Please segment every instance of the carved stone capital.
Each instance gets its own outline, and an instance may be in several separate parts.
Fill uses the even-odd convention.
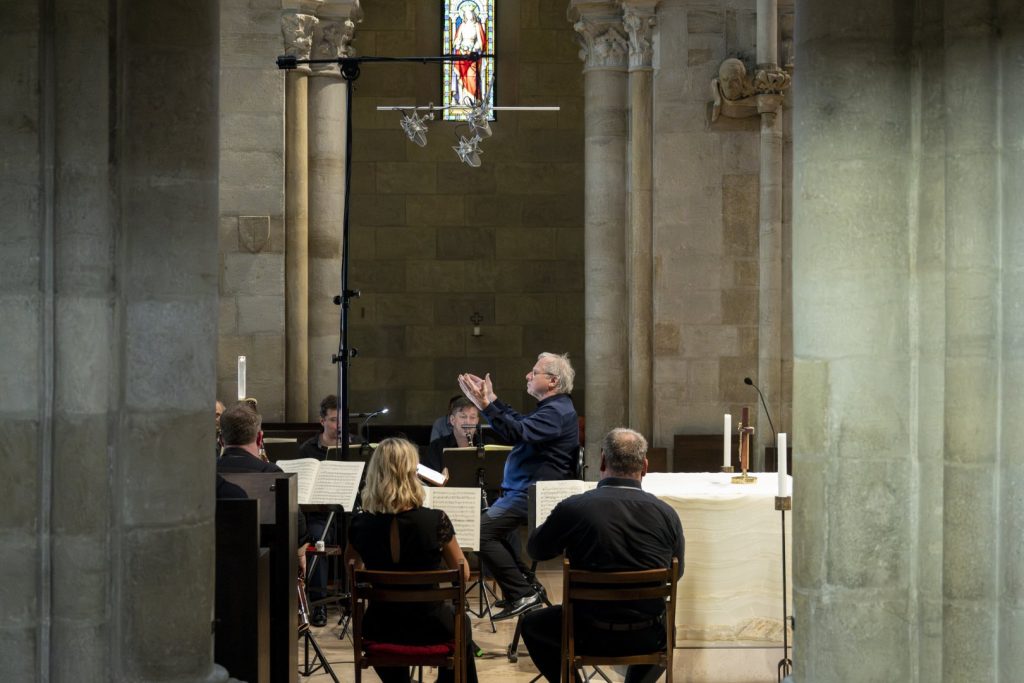
[[[654,12],[654,4],[642,4],[624,3],[623,26],[628,36],[629,44],[629,64],[630,70],[651,68],[653,55],[652,40],[653,29],[656,24],[656,18]]]
[[[295,10],[284,10],[281,16],[281,30],[286,55],[293,56],[302,60],[310,59],[314,29],[319,20],[313,15],[301,13]],[[303,69],[309,71],[308,65],[299,65]]]
[[[771,65],[766,68],[759,67],[755,72],[753,79],[753,86],[755,91],[759,94],[782,94],[789,86],[791,82],[791,78],[790,74],[775,65]]]
[[[358,0],[352,0],[344,2],[324,2],[318,9],[318,21],[314,29],[311,55],[313,59],[337,59],[343,57],[355,56],[355,51],[351,44],[357,23],[362,22],[363,12]],[[340,67],[336,64],[320,64],[312,66],[314,73],[321,75],[340,76]]]
[[[621,27],[621,20],[617,17],[610,21],[598,21],[586,17],[582,17],[575,22],[574,27],[577,33],[577,39],[581,47],[579,55],[585,64],[585,69],[622,69],[626,68],[629,49],[629,43]]]

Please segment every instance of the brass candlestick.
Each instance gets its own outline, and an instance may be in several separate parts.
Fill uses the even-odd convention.
[[[742,410],[742,416],[738,428],[740,438],[739,449],[740,462],[742,473],[731,478],[732,484],[752,484],[757,482],[757,478],[748,474],[749,460],[750,437],[754,432],[754,428],[749,425],[749,409],[745,406]]]

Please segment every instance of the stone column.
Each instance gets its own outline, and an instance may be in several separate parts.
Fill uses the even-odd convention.
[[[915,362],[911,355],[909,198],[912,114],[908,46],[900,41],[911,35],[909,13],[898,0],[870,0],[856,5],[808,0],[796,3],[799,87],[795,89],[793,216],[794,472],[794,676],[800,682],[863,680],[914,681],[917,596],[913,570],[917,560],[916,533],[915,429],[941,429],[941,424],[916,426],[913,414]]]
[[[308,207],[309,193],[308,158],[308,85],[310,69],[307,64],[286,73],[285,96],[285,335],[286,347],[285,398],[285,420],[302,422],[310,418],[308,358],[309,330]],[[282,32],[286,54],[307,60],[310,56],[313,30],[318,20],[312,15],[302,13],[300,9],[287,9],[282,14]]]
[[[628,343],[624,321],[627,316],[625,223],[626,219],[627,87],[626,76],[628,41],[622,29],[621,13],[614,3],[573,3],[569,11],[581,45],[580,57],[584,60],[585,172],[585,254],[586,402],[585,408],[588,460],[592,466],[598,461],[600,439],[611,428],[625,424],[628,414]]]
[[[1001,526],[1008,523],[1017,528],[1017,537],[1010,547],[1020,548],[1020,525],[1000,515],[1000,447],[999,426],[1001,362],[1000,259],[1001,226],[998,20],[991,5],[956,0],[944,2],[944,36],[945,172],[946,326],[944,475],[942,655],[944,680],[999,680],[998,649],[1002,574],[998,560],[1005,558],[998,552]],[[1021,192],[1021,186],[1010,183],[1005,188],[1011,195]],[[1021,139],[1019,122],[1015,134],[1005,140]],[[1022,228],[1018,223],[1010,231],[1018,235]],[[1022,391],[1013,391],[1019,402]]]
[[[340,294],[343,210],[344,206],[345,140],[347,97],[346,84],[337,65],[315,65],[310,76],[309,93],[309,213],[308,258],[309,276],[308,305],[309,342],[308,347],[308,408],[310,420],[323,395],[337,392],[337,368],[330,360],[337,351],[340,328],[338,306],[333,304],[333,297]],[[346,55],[355,26],[349,15],[359,6],[354,3],[326,3],[318,11],[319,20],[314,30],[312,53],[315,59],[332,59]]]
[[[1001,563],[998,569],[999,609],[998,676],[1003,680],[1010,680],[1024,669],[1024,649],[1018,646],[1024,639],[1024,563],[1020,562],[1024,532],[1024,498],[1019,494],[1024,488],[1024,453],[1017,445],[1024,442],[1024,407],[1020,387],[1024,385],[1024,308],[1020,304],[1024,299],[1024,206],[1024,145],[1024,123],[1019,114],[1024,106],[1024,16],[1019,11],[1014,15],[1007,9],[1012,5],[1005,5],[997,24],[1001,34],[1001,48],[998,53],[1001,78],[1001,139],[1014,141],[1002,149],[1001,245],[1000,264],[1002,272],[1001,323],[1001,351],[1003,359],[1000,383],[998,492],[1000,522],[997,526]]]
[[[777,420],[782,419],[782,338],[783,316],[782,298],[783,280],[782,220],[783,178],[782,92],[789,86],[789,75],[777,66],[777,0],[757,0],[757,65],[753,81],[760,118],[759,231],[758,384]],[[764,447],[769,444],[774,445],[772,427],[764,408],[758,400],[758,415],[752,466],[755,471],[764,471]],[[779,430],[783,429],[782,423],[774,425]]]
[[[901,680],[912,681],[1013,680],[1024,664],[1019,644],[1024,626],[1024,575],[1020,567],[1024,517],[1019,491],[1024,475],[1024,457],[1020,452],[1024,323],[1020,303],[1024,287],[1021,120],[1014,114],[1024,102],[1024,32],[1018,7],[932,0],[909,7],[894,0],[859,4],[855,23],[846,4],[797,3],[800,86],[796,94],[794,213],[795,489],[794,502],[796,633],[796,680]],[[835,74],[862,73],[857,82]]]
[[[626,279],[628,296],[629,420],[628,425],[653,439],[653,219],[652,193],[653,113],[652,90],[652,32],[656,22],[654,12],[656,0],[641,2],[624,3],[623,25],[629,39],[629,67],[628,76],[630,123],[629,190]]]
[[[5,681],[191,682],[225,680],[225,672],[212,664],[214,429],[210,409],[214,400],[217,304],[218,5],[205,2],[118,4],[90,0],[67,6],[29,5],[8,25],[9,47],[19,54],[16,78],[5,78],[0,143],[6,162],[0,172],[5,225],[0,234],[0,319],[4,320],[0,361],[0,457],[10,488],[0,520],[0,584],[4,585],[0,646]]]

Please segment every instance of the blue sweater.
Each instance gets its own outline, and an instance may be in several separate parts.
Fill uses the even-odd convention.
[[[566,394],[559,394],[540,401],[534,411],[526,415],[521,415],[499,400],[490,403],[482,412],[500,439],[506,443],[515,444],[506,461],[502,486],[503,491],[527,492],[530,484],[539,480],[560,480],[572,478],[575,474],[579,442],[578,418],[570,396]]]

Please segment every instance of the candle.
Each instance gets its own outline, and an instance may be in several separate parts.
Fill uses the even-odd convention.
[[[246,356],[240,355],[237,362],[237,393],[239,401],[243,401],[246,397]]]
[[[787,433],[779,433],[777,444],[778,470],[778,497],[787,497],[790,495],[787,459]]]
[[[732,424],[731,414],[725,414],[724,417],[723,442],[723,466],[727,467],[731,465],[731,438]]]

